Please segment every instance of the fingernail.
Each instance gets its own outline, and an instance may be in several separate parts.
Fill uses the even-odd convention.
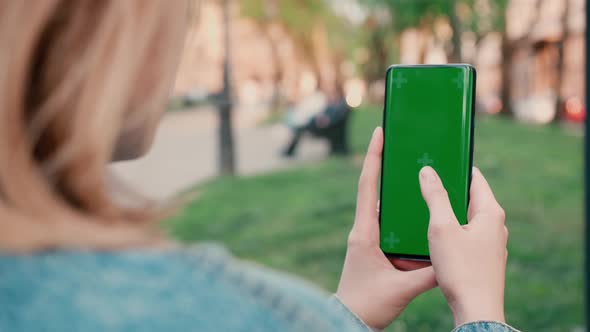
[[[427,183],[432,183],[436,181],[437,177],[436,173],[430,166],[426,166],[421,169],[420,174],[421,179]]]
[[[376,127],[373,132],[372,137],[374,137],[377,133],[380,128],[381,127]]]

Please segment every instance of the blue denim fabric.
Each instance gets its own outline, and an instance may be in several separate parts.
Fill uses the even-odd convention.
[[[233,259],[222,248],[215,246],[202,246],[193,248],[164,251],[86,252],[51,252],[27,256],[0,256],[0,331],[20,332],[55,331],[65,332],[132,331],[249,331],[368,331],[365,326],[351,321],[326,300],[328,295],[316,287],[297,278],[250,263]]]
[[[82,331],[86,332],[111,331],[137,332],[166,331],[306,331],[340,331],[345,332],[372,331],[334,297],[330,301],[322,290],[300,279],[255,264],[234,259],[221,247],[208,245],[190,248],[165,251],[84,252],[53,252],[24,256],[0,256],[0,331],[18,332],[23,331]],[[455,331],[515,331],[493,323],[477,323],[480,328],[461,327]]]
[[[456,328],[451,332],[521,332],[505,324],[497,322],[485,321],[477,321],[479,322],[467,323]],[[332,296],[330,300],[335,306],[339,307],[339,309],[343,314],[347,315],[349,320],[361,326],[366,326],[363,322],[342,303],[336,296]],[[375,332],[379,330],[371,330]]]
[[[330,297],[329,302],[333,308],[349,321],[352,324],[356,325],[369,331],[380,331],[376,329],[372,329],[365,324],[358,316],[348,309],[348,307],[341,302],[339,298],[335,295]]]
[[[480,321],[466,324],[457,327],[451,332],[511,332],[519,332],[519,331],[508,325],[502,323],[489,321]]]

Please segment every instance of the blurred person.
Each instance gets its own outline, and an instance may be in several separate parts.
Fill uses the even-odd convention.
[[[328,139],[330,146],[330,154],[335,155],[344,155],[348,154],[349,150],[347,142],[347,127],[349,115],[351,110],[341,93],[330,93],[325,104],[322,111],[306,118],[305,120],[292,126],[293,135],[290,141],[284,150],[283,155],[287,157],[293,157],[297,147],[303,135],[308,133],[314,137],[322,137]]]
[[[159,233],[156,222],[163,214],[160,207],[119,197],[125,194],[109,174],[108,162],[139,157],[148,150],[172,85],[187,23],[186,1],[108,0],[53,0],[35,1],[7,0],[0,2],[0,222],[0,331],[371,331],[382,329],[392,322],[414,297],[438,285],[447,299],[458,331],[513,331],[504,322],[503,300],[507,234],[503,213],[481,173],[474,170],[468,226],[458,226],[441,181],[433,169],[426,167],[419,175],[422,192],[431,212],[429,235],[433,266],[406,261],[389,261],[379,249],[377,192],[383,137],[380,127],[375,130],[360,177],[356,216],[337,293],[328,300],[322,292],[297,278],[229,257],[225,250],[212,244],[185,248]]]
[[[305,125],[316,115],[322,112],[327,105],[327,97],[321,90],[317,90],[312,93],[305,95],[299,100],[290,101],[286,118],[286,125],[294,131],[298,128]]]

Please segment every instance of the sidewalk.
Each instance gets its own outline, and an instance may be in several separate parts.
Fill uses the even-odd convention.
[[[154,199],[166,199],[194,185],[217,175],[218,146],[217,115],[213,108],[205,108],[192,111],[172,112],[166,114],[158,130],[152,150],[143,158],[133,161],[116,163],[112,166],[116,174],[137,191]],[[307,162],[319,161],[327,156],[328,146],[324,141],[303,139],[296,158],[286,159],[280,156],[280,152],[290,137],[290,130],[281,124],[263,126],[257,125],[246,116],[234,120],[234,141],[236,152],[236,164],[239,175],[247,175],[285,168]]]

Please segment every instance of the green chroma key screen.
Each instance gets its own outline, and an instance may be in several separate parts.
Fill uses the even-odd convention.
[[[380,216],[380,240],[381,248],[386,254],[404,258],[429,259],[427,236],[429,217],[429,211],[421,195],[418,176],[420,169],[427,165],[431,166],[437,171],[448,193],[454,211],[460,223],[465,225],[467,217],[468,196],[471,173],[473,138],[473,117],[475,82],[475,69],[468,65],[443,65],[403,66],[391,66],[387,72],[385,105],[383,118],[384,138],[383,163],[381,179]]]

